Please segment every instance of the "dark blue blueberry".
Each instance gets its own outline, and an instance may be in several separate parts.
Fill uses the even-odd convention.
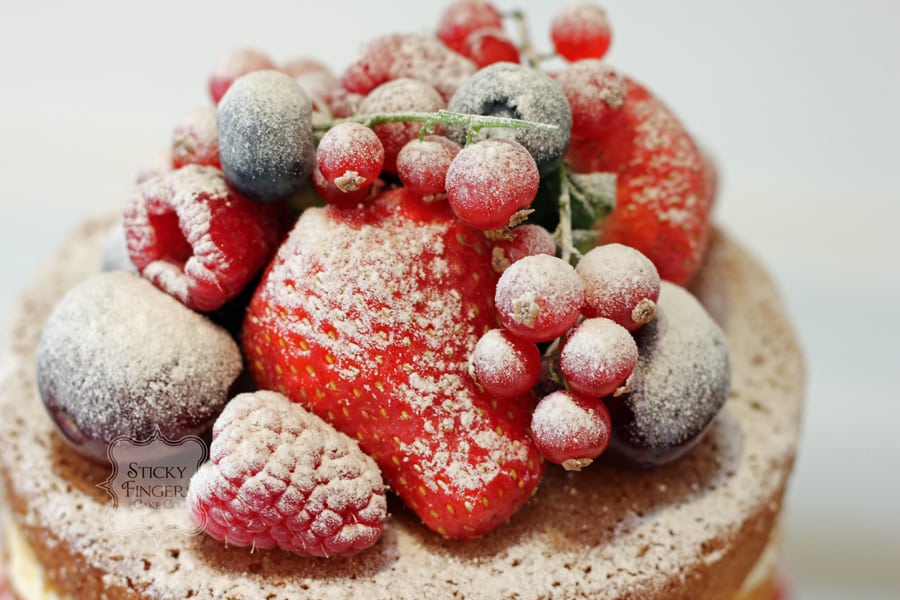
[[[296,192],[310,176],[314,165],[315,149],[311,117],[312,105],[308,96],[296,81],[288,75],[274,71],[255,71],[236,80],[218,104],[218,118],[220,157],[222,168],[228,181],[238,191],[251,199],[268,202],[282,200]]]

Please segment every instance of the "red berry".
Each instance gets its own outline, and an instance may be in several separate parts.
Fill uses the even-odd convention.
[[[560,367],[569,385],[573,390],[592,397],[603,397],[613,394],[618,396],[629,391],[629,378],[634,370],[638,359],[638,348],[629,331],[613,321],[603,318],[591,318],[581,322],[565,339],[560,356]]]
[[[200,311],[212,311],[239,294],[268,261],[279,240],[278,206],[259,203],[245,198],[229,187],[222,172],[212,167],[190,165],[149,180],[139,185],[125,210],[124,223],[129,254],[133,263],[143,276],[190,308]]]
[[[520,63],[519,49],[501,29],[485,28],[474,31],[468,36],[460,52],[472,60],[480,68],[499,62],[505,62]]]
[[[424,82],[411,79],[402,78],[387,82],[373,90],[360,104],[360,113],[367,114],[401,112],[432,112],[445,108],[446,104],[440,94],[431,86]],[[376,125],[373,130],[383,144],[385,155],[383,169],[391,173],[396,173],[396,162],[398,154],[406,143],[418,137],[423,125],[417,122],[397,122]]]
[[[385,156],[384,148],[379,138],[370,128],[357,123],[345,122],[337,125],[326,132],[320,141],[316,153],[318,169],[325,179],[336,186],[341,192],[351,192],[362,188],[368,189],[381,172]]]
[[[398,175],[405,187],[419,194],[426,195],[433,195],[443,193],[446,189],[446,175],[452,161],[460,151],[460,147],[454,142],[443,136],[429,135],[420,140],[417,138],[410,141],[401,149],[397,156],[396,165]]]
[[[585,285],[585,300],[584,315],[591,317],[607,317],[632,332],[654,318],[656,302],[660,292],[660,279],[657,269],[649,259],[636,249],[615,243],[595,247],[583,256],[575,268]]]
[[[171,160],[173,168],[177,169],[192,163],[220,168],[218,135],[217,114],[215,107],[204,107],[190,112],[178,122],[173,132],[172,139]]]
[[[500,274],[513,263],[525,257],[539,254],[556,255],[556,244],[551,233],[541,226],[533,224],[522,224],[508,231],[510,237],[505,237],[497,241],[492,251],[492,263],[495,270]]]
[[[209,91],[214,103],[218,103],[235,80],[244,75],[254,71],[276,69],[275,63],[266,55],[255,49],[246,48],[233,50],[222,56],[213,68],[209,82]]]
[[[447,46],[456,51],[461,51],[470,35],[475,31],[486,28],[502,29],[502,15],[492,4],[479,0],[459,0],[448,4],[439,18],[437,35]]]
[[[545,459],[551,462],[562,465],[567,470],[580,470],[592,463],[594,459],[604,452],[609,444],[611,433],[611,423],[609,411],[602,400],[591,398],[566,390],[559,390],[548,395],[541,399],[532,416],[531,428],[534,439]]]
[[[388,512],[381,475],[374,461],[360,450],[356,442],[281,394],[269,391],[259,391],[252,394],[241,394],[229,402],[215,424],[209,459],[192,477],[186,498],[190,517],[212,537],[229,545],[257,549],[279,548],[303,556],[351,555],[368,548],[379,539]]]
[[[625,80],[615,69],[598,60],[588,59],[572,63],[561,73],[557,79],[568,101],[572,111],[572,137],[585,138],[597,136],[612,125],[622,113],[622,108],[625,102]]]
[[[300,57],[286,63],[280,68],[283,72],[293,77],[304,90],[313,102],[314,110],[323,111],[327,108],[328,99],[338,85],[338,80],[328,67],[319,61],[311,58]]]
[[[358,206],[367,200],[372,190],[372,186],[361,187],[351,191],[345,192],[340,189],[334,184],[328,181],[321,173],[318,168],[314,168],[311,179],[314,188],[318,194],[327,204],[335,206],[342,209],[353,208]]]
[[[536,384],[541,374],[541,356],[536,344],[516,337],[509,331],[501,329],[492,329],[481,336],[470,358],[470,373],[479,385],[495,398],[512,398],[524,394]]]
[[[584,303],[584,292],[583,283],[573,267],[563,260],[546,254],[540,254],[520,259],[504,271],[497,284],[495,296],[495,305],[502,324],[516,335],[527,340],[538,342],[551,340],[566,332],[576,322]]]
[[[551,23],[551,38],[557,53],[569,61],[573,61],[590,58],[599,59],[604,56],[610,45],[611,33],[606,13],[601,7],[593,4],[580,3],[563,8],[555,17]]]
[[[455,214],[463,221],[472,227],[483,230],[500,229],[509,226],[511,218],[519,211],[529,206],[536,196],[540,181],[540,175],[534,159],[525,147],[516,142],[502,139],[489,139],[466,146],[461,150],[451,164],[447,173],[446,182],[449,203]]]

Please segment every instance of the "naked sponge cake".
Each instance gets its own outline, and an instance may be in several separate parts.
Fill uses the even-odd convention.
[[[777,522],[794,457],[803,393],[803,361],[772,281],[748,254],[709,222],[716,188],[714,169],[672,113],[644,86],[602,61],[611,37],[604,11],[586,3],[561,10],[549,28],[560,71],[548,74],[537,51],[505,34],[503,14],[486,2],[451,3],[438,18],[437,36],[392,34],[372,40],[338,77],[311,57],[278,64],[258,51],[240,50],[222,58],[209,80],[213,104],[179,121],[165,162],[144,170],[122,213],[86,223],[68,239],[22,296],[0,387],[5,557],[11,592],[24,598],[776,598]]]

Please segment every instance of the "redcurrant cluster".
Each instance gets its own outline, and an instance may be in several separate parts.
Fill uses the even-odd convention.
[[[572,470],[581,469],[602,453],[609,442],[611,433],[610,415],[602,398],[622,395],[630,390],[631,377],[638,361],[638,346],[630,333],[653,319],[661,283],[653,263],[637,250],[620,244],[597,246],[584,255],[575,267],[550,253],[539,250],[512,262],[503,272],[496,287],[495,306],[503,329],[489,330],[478,342],[470,359],[470,373],[485,390],[498,397],[516,396],[532,389],[538,384],[546,365],[561,388],[542,397],[532,417],[532,435],[546,459]],[[551,343],[542,361],[538,347],[539,343]]]

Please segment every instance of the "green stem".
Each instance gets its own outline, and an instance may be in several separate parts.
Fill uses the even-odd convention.
[[[524,11],[520,10],[512,10],[507,14],[517,25],[520,44],[519,50],[529,66],[537,69],[541,60],[541,56],[537,51],[532,42],[530,31]]]
[[[560,194],[558,202],[558,206],[559,222],[556,229],[553,234],[557,244],[560,248],[560,259],[570,262],[572,257],[579,254],[574,245],[572,229],[572,211],[571,200],[573,191],[570,185],[565,162],[562,162],[559,167],[560,185]]]

